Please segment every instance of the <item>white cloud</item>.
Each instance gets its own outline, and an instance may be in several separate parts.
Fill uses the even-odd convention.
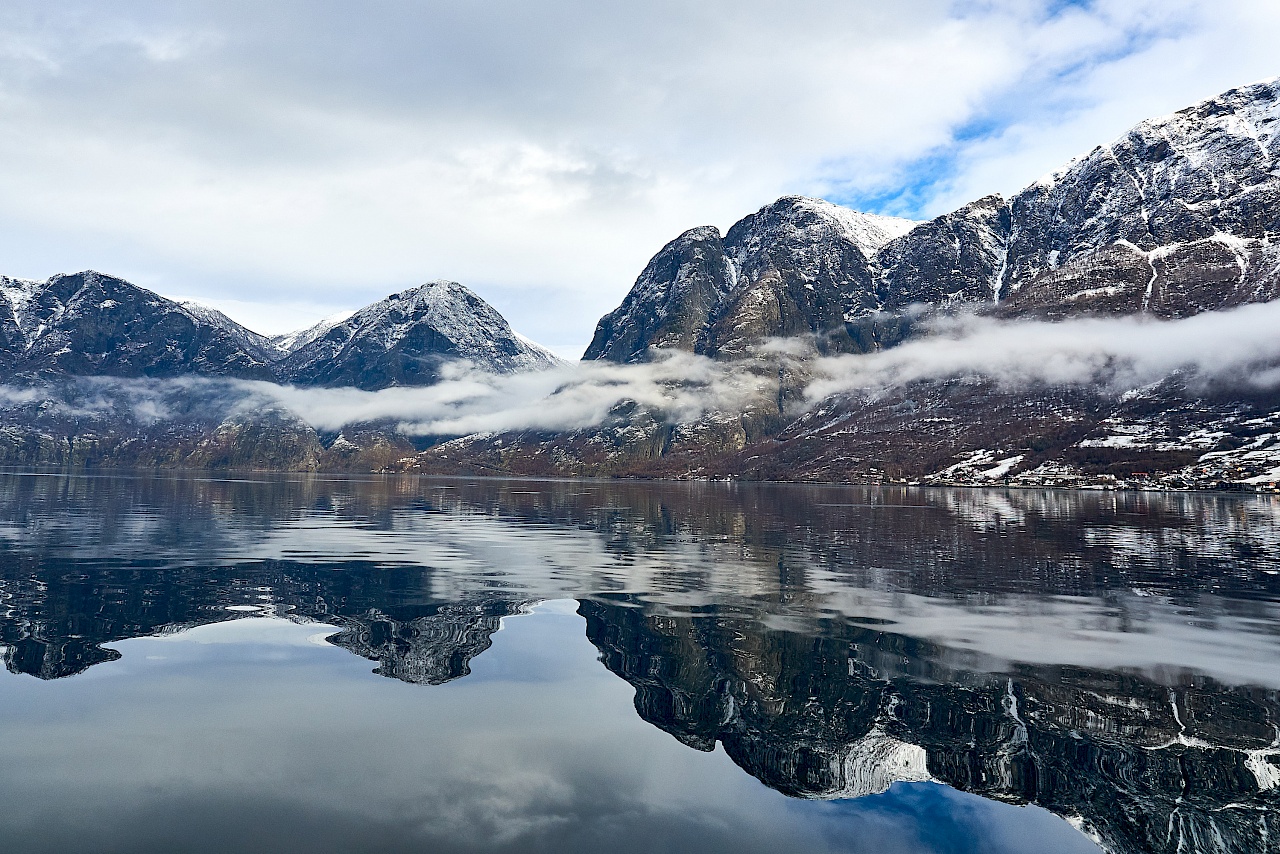
[[[1154,383],[1181,370],[1193,386],[1228,384],[1257,389],[1280,385],[1280,337],[1274,333],[1280,323],[1280,301],[1200,314],[1176,321],[1158,321],[1139,317],[1085,318],[1063,321],[1004,321],[969,315],[935,321],[930,334],[884,351],[863,355],[849,355],[817,360],[816,371],[820,376],[805,391],[812,402],[837,394],[902,386],[920,380],[984,378],[1016,390],[1041,385],[1057,386],[1090,385],[1117,393]]]
[[[605,362],[581,362],[539,372],[497,376],[474,370],[463,364],[448,365],[441,383],[426,388],[394,388],[371,392],[348,388],[302,388],[259,382],[237,384],[246,395],[236,408],[251,413],[267,406],[285,408],[320,430],[336,431],[351,423],[392,421],[408,435],[461,435],[489,431],[528,430],[563,431],[593,427],[604,423],[617,405],[634,402],[679,422],[690,422],[709,412],[737,412],[758,393],[764,382],[757,376],[693,354],[671,352],[647,365],[621,365]]]
[[[1272,59],[1279,14],[1252,0],[1214,3],[1101,0],[1047,14],[1049,0],[966,3],[918,0],[890,4],[837,0],[608,4],[569,0],[339,4],[132,0],[109,4],[15,0],[0,10],[0,250],[10,274],[38,277],[92,266],[151,287],[213,300],[351,307],[426,279],[454,278],[495,299],[525,333],[567,349],[585,343],[598,316],[615,306],[650,254],[684,228],[709,222],[723,227],[784,192],[882,192],[917,182],[902,166],[940,149],[959,152],[957,180],[929,191],[932,209],[1028,180],[1140,118],[1258,76]],[[954,147],[955,130],[992,111],[1007,132]]]
[[[1122,135],[1138,121],[1170,113],[1226,90],[1280,74],[1274,47],[1280,28],[1280,5],[1264,0],[1207,3],[1196,0],[1109,0],[1093,4],[1096,12],[1091,21],[1104,24],[1108,32],[1142,34],[1129,51],[1083,51],[1069,71],[1014,88],[1025,101],[997,106],[1001,117],[996,132],[955,147],[953,173],[940,183],[924,206],[932,214],[942,213],[994,191],[1010,195],[1058,166]]]

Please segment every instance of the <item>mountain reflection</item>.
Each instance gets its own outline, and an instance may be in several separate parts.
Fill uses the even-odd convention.
[[[0,475],[0,637],[8,670],[47,679],[71,676],[120,655],[103,644],[266,612],[335,626],[329,642],[377,663],[377,674],[433,686],[466,676],[506,617],[546,598],[574,598],[604,667],[635,687],[635,707],[641,718],[699,751],[721,744],[737,765],[773,789],[802,798],[854,798],[886,790],[893,782],[935,780],[1000,801],[1038,804],[1071,820],[1114,852],[1275,850],[1280,836],[1280,614],[1280,505],[1267,497],[498,481],[119,478]]]
[[[657,616],[627,603],[583,602],[589,635],[607,667],[636,687],[635,707],[643,718],[696,749],[711,750],[718,740],[739,766],[773,788],[798,797],[857,797],[882,791],[895,781],[936,779],[956,788],[1013,803],[1035,803],[1087,825],[1112,851],[1259,851],[1276,829],[1280,694],[1272,690],[1226,686],[1202,679],[1173,689],[1136,675],[1080,668],[1019,666],[1007,675],[954,666],[946,650],[911,638],[853,626],[832,627],[830,634],[765,629],[747,618]]]

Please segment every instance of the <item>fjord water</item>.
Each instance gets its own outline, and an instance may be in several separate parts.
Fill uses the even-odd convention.
[[[1275,496],[343,477],[0,474],[0,637],[8,673],[0,675],[0,850],[29,852],[778,851],[943,852],[1276,851],[1280,840],[1280,503]]]

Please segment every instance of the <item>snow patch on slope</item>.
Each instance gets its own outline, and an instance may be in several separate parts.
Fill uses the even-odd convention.
[[[903,236],[922,223],[909,219],[864,213],[820,199],[797,197],[797,208],[811,211],[834,223],[842,236],[859,247],[868,258],[893,239]]]
[[[330,331],[353,316],[357,310],[348,310],[333,314],[324,318],[312,326],[289,333],[275,336],[270,339],[270,345],[273,350],[283,355],[291,353],[322,337]]]
[[[47,280],[43,281],[20,279],[0,276],[0,294],[10,305],[20,330],[29,338],[39,322],[29,308],[42,289],[48,284]]]

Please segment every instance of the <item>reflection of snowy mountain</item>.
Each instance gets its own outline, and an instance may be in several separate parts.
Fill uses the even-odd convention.
[[[695,749],[722,748],[746,772],[794,797],[833,799],[872,795],[897,782],[935,780],[998,800],[1039,804],[1073,820],[1117,852],[1171,851],[1212,834],[1226,851],[1255,851],[1280,814],[1280,672],[1274,635],[1280,586],[1275,564],[1277,508],[1264,497],[763,486],[502,481],[45,477],[0,476],[0,641],[9,670],[49,679],[71,676],[118,656],[110,642],[263,613],[335,626],[329,642],[376,662],[379,675],[428,686],[466,677],[507,616],[543,599],[575,599],[603,665],[635,687],[635,709],[646,720]]]
[[[628,604],[585,602],[588,633],[608,668],[635,686],[638,714],[692,747],[711,751],[718,742],[738,765],[770,786],[797,797],[832,799],[877,794],[897,782],[935,781],[1011,803],[1035,803],[1068,818],[1110,852],[1265,851],[1280,812],[1280,693],[1203,683],[1175,690],[1141,677],[1090,669],[1018,666],[1010,676],[951,665],[949,652],[919,640],[878,630],[828,626],[826,634],[766,628],[747,616],[677,616]]]

